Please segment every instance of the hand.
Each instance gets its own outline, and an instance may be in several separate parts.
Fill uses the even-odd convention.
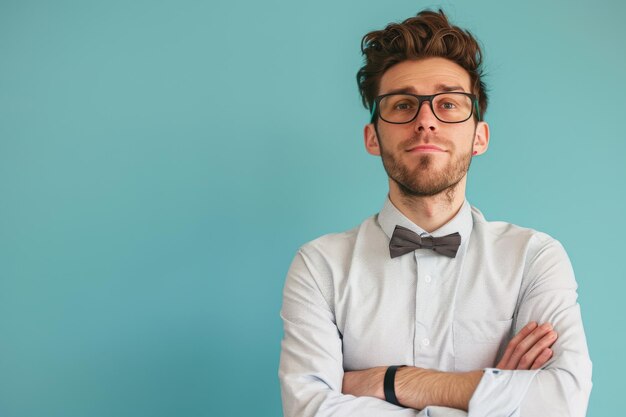
[[[342,393],[357,396],[366,396],[375,397],[384,400],[384,390],[383,386],[385,373],[388,367],[383,366],[357,371],[350,371],[344,373],[342,389]]]
[[[552,328],[551,323],[545,323],[540,326],[535,322],[530,322],[509,342],[502,358],[496,366],[496,368],[506,370],[520,370],[539,369],[549,360],[553,353],[550,348],[557,339],[557,334]]]

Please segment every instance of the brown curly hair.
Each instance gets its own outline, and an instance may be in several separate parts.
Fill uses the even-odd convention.
[[[361,40],[361,51],[365,58],[365,64],[359,70],[357,74],[357,81],[364,106],[371,111],[375,98],[378,93],[381,79],[384,73],[392,66],[403,61],[432,57],[441,57],[451,60],[466,70],[469,74],[472,87],[472,93],[477,96],[480,115],[477,120],[482,119],[486,111],[488,100],[486,86],[481,79],[484,74],[482,66],[482,53],[477,41],[470,32],[450,24],[446,15],[440,8],[437,12],[426,10],[419,12],[416,16],[407,19],[401,23],[390,23],[385,29],[369,32]]]

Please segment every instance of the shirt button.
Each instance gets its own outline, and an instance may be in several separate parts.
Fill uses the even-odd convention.
[[[428,338],[424,338],[422,341],[422,343],[424,346],[428,346],[430,344],[430,340]]]
[[[430,283],[432,281],[432,277],[430,275],[426,275],[425,278],[426,283]]]

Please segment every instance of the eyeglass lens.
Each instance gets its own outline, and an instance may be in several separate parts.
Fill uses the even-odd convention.
[[[432,100],[432,109],[436,117],[445,122],[459,122],[467,120],[471,116],[472,110],[472,99],[467,95],[456,93],[443,93],[435,96]],[[383,97],[380,101],[380,115],[383,120],[393,123],[407,123],[413,120],[419,110],[420,104],[418,98],[412,95],[400,94],[394,94]]]

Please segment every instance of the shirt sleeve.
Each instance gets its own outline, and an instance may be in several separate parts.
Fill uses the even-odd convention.
[[[281,312],[284,328],[284,336],[282,341],[279,370],[284,417],[345,417],[349,416],[372,417],[417,417],[418,411],[408,408],[399,407],[385,401],[372,397],[358,397],[342,394],[343,367],[342,342],[331,305],[324,296],[322,288],[328,288],[328,283],[320,282],[320,276],[315,267],[301,248],[289,268],[283,293],[283,303]]]
[[[570,260],[561,244],[550,237],[544,242],[528,264],[514,322],[515,334],[529,322],[535,321],[539,323],[550,322],[559,336],[553,347],[553,357],[542,369],[533,371],[519,371],[486,369],[469,405],[468,417],[533,417],[541,415],[555,417],[585,417],[591,388],[592,365],[589,355],[579,305],[577,301],[577,286]]]

